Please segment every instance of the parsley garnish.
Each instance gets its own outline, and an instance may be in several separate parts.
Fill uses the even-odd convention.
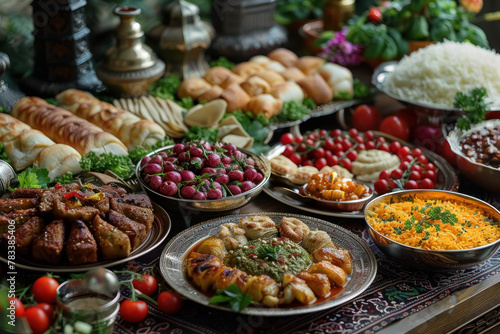
[[[393,227],[394,230],[397,235],[401,235],[402,233],[402,231],[400,227]]]
[[[486,89],[484,87],[472,89],[469,93],[465,94],[459,91],[455,96],[454,107],[465,111],[465,115],[457,120],[457,127],[462,130],[468,130],[471,128],[471,124],[475,124],[479,123],[484,120],[488,107],[490,103],[486,101],[488,95]]]
[[[209,299],[209,303],[214,304],[229,304],[232,310],[236,312],[240,312],[253,303],[251,295],[247,294],[243,294],[240,288],[235,284],[230,284],[225,290],[217,289],[215,295]]]
[[[265,259],[267,257],[273,261],[277,261],[279,257],[280,246],[265,245],[261,245],[257,250],[257,253],[261,259]]]

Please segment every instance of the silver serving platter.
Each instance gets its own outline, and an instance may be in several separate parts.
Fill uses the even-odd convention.
[[[113,260],[103,261],[81,265],[77,265],[73,266],[68,264],[57,265],[53,264],[46,264],[30,259],[30,258],[18,256],[15,261],[14,260],[16,268],[44,272],[70,273],[79,272],[85,272],[94,269],[104,267],[112,267],[132,260],[148,253],[164,242],[170,231],[171,225],[171,221],[169,216],[163,208],[153,202],[153,210],[155,218],[153,222],[152,226],[145,239],[139,247],[133,250],[128,257]],[[8,260],[4,257],[0,255],[0,261],[8,264]]]
[[[367,243],[346,229],[323,220],[300,215],[281,213],[248,213],[250,214],[228,216],[207,221],[187,229],[174,237],[166,246],[160,258],[160,269],[163,277],[171,287],[185,297],[200,304],[216,309],[230,311],[231,308],[210,304],[209,297],[199,291],[189,282],[184,269],[185,259],[192,247],[202,240],[218,233],[220,225],[227,223],[238,223],[240,218],[253,215],[266,215],[272,218],[274,222],[278,224],[283,216],[294,217],[308,225],[311,230],[322,230],[327,232],[334,241],[349,250],[353,264],[353,271],[343,289],[333,298],[315,304],[296,307],[274,308],[255,307],[251,306],[240,312],[243,314],[263,316],[287,316],[315,312],[343,304],[355,298],[361,294],[370,286],[374,279],[377,271],[377,261]]]
[[[364,218],[364,207],[357,211],[338,211],[330,210],[306,203],[295,197],[289,196],[275,189],[275,187],[281,186],[285,186],[297,192],[299,187],[286,182],[282,179],[272,175],[262,190],[268,195],[286,205],[311,213],[327,216],[343,218]],[[456,173],[452,166],[443,158],[435,153],[424,148],[421,148],[424,154],[430,161],[435,164],[438,170],[436,188],[443,190],[456,190],[458,187],[458,178]],[[400,142],[403,146],[407,146],[412,149],[417,147],[416,145],[403,141],[393,136],[377,131],[373,131],[376,137],[385,137],[389,142],[396,141]],[[281,154],[284,150],[285,146],[281,144],[276,144],[266,155],[269,160]],[[372,189],[372,184],[368,184]]]

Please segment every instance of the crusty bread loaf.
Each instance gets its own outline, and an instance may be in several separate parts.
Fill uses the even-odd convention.
[[[72,112],[76,115],[96,125],[120,139],[127,147],[130,150],[138,146],[142,146],[147,147],[155,144],[167,135],[161,126],[150,120],[146,119],[142,119],[130,112],[122,109],[117,108],[113,105],[99,100],[86,92],[74,89],[69,89],[57,95],[56,99],[62,107]]]
[[[40,168],[46,168],[49,172],[50,179],[53,180],[58,176],[62,175],[68,172],[75,174],[79,173],[82,170],[79,163],[81,158],[80,153],[70,146],[63,144],[55,144],[44,149],[39,153],[35,161]]]
[[[333,98],[333,94],[332,90],[325,80],[319,74],[315,74],[299,81],[298,83],[308,97],[312,98],[317,105],[324,104],[331,101]]]
[[[230,84],[221,96],[227,103],[227,112],[231,113],[236,110],[244,109],[250,100],[250,97],[240,85],[236,83]]]
[[[255,116],[261,113],[267,118],[270,118],[276,115],[281,111],[283,104],[281,100],[276,98],[269,94],[263,94],[256,96],[252,97],[244,110],[252,112]]]
[[[11,162],[11,164],[15,170],[22,170],[32,165],[40,152],[46,148],[56,144],[51,139],[44,135],[41,131],[33,129],[29,129],[24,131],[14,139],[5,144],[5,151]]]
[[[268,57],[273,60],[276,61],[280,62],[282,64],[286,67],[291,67],[295,66],[295,65],[298,60],[298,59],[297,55],[293,52],[287,49],[282,48],[278,48],[269,53]]]
[[[24,131],[30,129],[30,126],[9,115],[0,112],[0,142],[6,143],[12,140],[18,136]]]
[[[61,143],[66,144],[76,149],[80,154],[85,155],[92,151],[98,154],[103,153],[113,153],[119,155],[125,155],[128,153],[125,145],[117,138],[111,134],[104,131],[102,129],[64,109],[51,105],[41,98],[33,97],[24,97],[14,107],[12,111],[12,115],[36,129],[40,130],[56,143]]]
[[[211,84],[206,81],[202,78],[195,77],[191,77],[186,79],[180,84],[178,88],[177,93],[180,98],[191,97],[192,99],[196,99],[202,94],[206,92],[211,88]]]

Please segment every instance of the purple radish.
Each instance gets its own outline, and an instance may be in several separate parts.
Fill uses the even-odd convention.
[[[199,157],[194,157],[190,159],[190,163],[195,169],[199,170],[203,168],[204,164],[203,160]]]
[[[197,191],[195,195],[193,197],[194,200],[206,200],[207,198],[207,193],[202,191]]]
[[[228,156],[224,156],[221,161],[224,164],[230,164],[232,162],[232,158]]]
[[[225,174],[227,173],[225,169],[223,168],[217,168],[216,171],[218,174]]]
[[[180,143],[179,144],[175,144],[174,148],[173,149],[174,152],[178,155],[183,152],[185,151],[185,145]]]
[[[203,156],[203,152],[200,148],[196,147],[192,147],[194,148],[190,148],[189,152],[191,157],[201,157]]]
[[[255,165],[255,161],[251,158],[247,158],[246,161],[247,165],[253,166]]]
[[[212,150],[212,147],[209,142],[203,141],[200,142],[204,148],[208,151]]]
[[[185,170],[182,166],[176,166],[175,171],[179,172],[179,173]]]
[[[240,187],[236,185],[232,184],[234,185],[229,185],[227,186],[230,191],[232,194],[233,195],[237,195],[241,193],[242,192]]]
[[[207,193],[207,198],[210,199],[221,199],[222,197],[222,193],[221,189],[210,189]]]
[[[144,172],[151,175],[154,174],[158,174],[162,173],[162,167],[158,164],[149,162],[144,168]]]
[[[178,160],[181,162],[185,162],[189,161],[190,157],[189,156],[186,152],[181,152],[178,156]]]
[[[176,170],[176,166],[171,162],[170,161],[166,161],[165,163],[164,161],[163,168],[165,172],[174,171]]]
[[[237,160],[242,160],[243,156],[243,153],[241,151],[237,150],[236,150],[231,153],[233,157]]]
[[[150,161],[150,163],[159,164],[161,164],[163,159],[163,157],[159,155],[155,155]]]
[[[169,196],[174,196],[176,195],[178,191],[178,187],[177,184],[171,181],[164,181],[160,188],[160,192],[164,195]]]
[[[214,153],[212,153],[208,155],[207,164],[209,166],[214,167],[218,165],[221,161],[220,156]]]
[[[151,157],[147,156],[143,157],[141,160],[141,164],[140,162],[141,167],[142,167],[148,163],[151,159]]]
[[[180,193],[181,197],[187,199],[192,199],[194,196],[196,192],[196,189],[193,187],[195,186],[185,186],[181,188]]]
[[[228,173],[229,178],[232,180],[236,180],[241,182],[244,181],[244,173],[240,171],[234,170]]]
[[[171,157],[167,157],[162,160],[167,161],[169,161],[173,163],[177,162],[178,158],[174,156],[169,156]]]
[[[201,174],[208,174],[213,175],[217,173],[215,168],[209,167],[205,167],[201,170]]]
[[[220,183],[215,181],[213,182],[213,186],[217,188],[217,189],[221,189],[222,188]]]
[[[147,184],[149,184],[151,180],[152,176],[150,175],[145,175],[144,180]]]
[[[258,173],[255,169],[251,168],[253,169],[249,169],[245,170],[244,175],[244,179],[247,181],[254,181]]]
[[[161,159],[168,157],[167,153],[165,152],[159,152],[158,155],[159,155],[163,158]]]
[[[256,184],[260,183],[263,179],[264,178],[263,174],[258,172],[253,181]]]
[[[249,181],[244,181],[243,183],[242,181],[241,188],[243,192],[245,192],[250,190],[254,188],[255,186],[253,182]]]
[[[236,150],[237,150],[236,146],[231,144],[227,144],[225,145],[224,145],[221,147],[229,152],[232,152]]]
[[[185,170],[180,173],[183,181],[189,181],[195,179],[196,176],[195,175],[192,171],[186,170]]]
[[[162,177],[158,175],[153,175],[155,176],[152,176],[150,181],[149,184],[150,186],[153,190],[157,191],[159,190],[161,186],[163,181],[162,182]]]
[[[217,182],[221,184],[225,184],[229,183],[230,179],[228,175],[224,174],[220,175],[214,180]]]
[[[166,173],[164,181],[170,181],[176,183],[180,183],[182,180],[181,174],[179,172],[175,171],[170,171]]]

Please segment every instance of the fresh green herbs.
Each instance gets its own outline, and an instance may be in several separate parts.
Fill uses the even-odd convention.
[[[91,152],[85,156],[83,156],[80,162],[80,165],[83,171],[105,172],[107,170],[111,171],[120,177],[125,179],[130,177],[133,175],[135,166],[129,156],[118,156],[114,154],[110,153],[103,153],[98,156],[95,152]]]
[[[292,121],[300,120],[309,114],[309,111],[316,108],[316,106],[312,100],[308,100],[311,98],[305,98],[304,102],[300,103],[293,101],[284,102],[283,104],[282,111],[277,115],[272,117],[270,121],[272,123],[278,123]]]
[[[224,67],[230,70],[232,70],[235,65],[234,63],[230,61],[225,57],[222,56],[217,59],[212,61],[209,63],[210,67],[218,67],[216,66]]]
[[[33,167],[28,168],[22,172],[18,176],[18,183],[19,181],[18,187],[14,188],[9,187],[9,191],[13,191],[19,188],[40,188],[47,189],[50,182],[49,173],[47,169],[42,169],[38,168],[35,164]]]
[[[258,248],[257,251],[258,256],[262,259],[268,259],[274,261],[278,261],[279,256],[280,248],[278,245],[274,246],[267,244],[268,245],[263,245]]]
[[[150,89],[150,94],[155,97],[158,97],[163,99],[167,99],[174,100],[175,95],[180,84],[180,80],[178,76],[171,74],[156,81]]]
[[[218,129],[204,128],[203,128],[199,126],[194,126],[190,128],[188,133],[186,134],[186,138],[189,140],[204,140],[210,143],[213,143],[217,141],[217,139]]]
[[[230,284],[225,290],[217,289],[215,295],[209,299],[210,304],[223,305],[229,305],[232,310],[236,312],[240,312],[246,308],[253,303],[251,295],[247,294],[243,294],[240,288],[235,284]]]
[[[151,152],[166,146],[172,145],[174,144],[174,140],[167,136],[162,140],[158,141],[157,143],[150,147],[148,147],[138,146],[133,149],[129,151],[129,157],[131,160],[133,164],[137,164],[144,156]]]
[[[428,212],[427,214],[430,220],[439,221],[440,221],[444,224],[449,224],[453,226],[458,223],[458,219],[456,215],[451,213],[449,210],[442,211],[442,208],[438,206],[434,207],[432,207]]]
[[[69,184],[73,182],[73,174],[69,171],[64,174],[55,178],[54,181],[54,183],[58,184],[63,185]]]
[[[5,162],[10,163],[10,160],[7,155],[5,151],[5,148],[3,143],[0,143],[0,160],[4,160]]]
[[[490,104],[487,100],[487,92],[485,88],[475,88],[468,93],[458,92],[455,97],[454,107],[465,111],[465,115],[457,120],[457,127],[462,130],[469,130],[472,124],[477,124],[484,120],[488,107]]]
[[[353,78],[353,92],[354,98],[359,99],[368,98],[370,95],[370,91],[368,85],[367,85],[362,82],[357,78]]]

